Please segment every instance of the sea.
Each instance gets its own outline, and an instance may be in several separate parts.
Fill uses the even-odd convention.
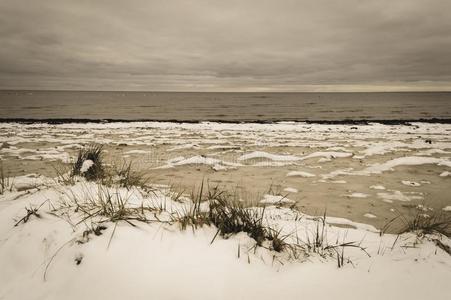
[[[0,94],[0,121],[5,122],[15,120],[29,121],[38,120],[59,120],[63,122],[96,120],[121,121],[165,121],[188,122],[210,121],[225,122],[268,122],[291,121],[325,121],[364,120],[368,121],[419,120],[436,120],[449,123],[451,119],[451,92],[393,92],[371,93],[220,93],[198,92],[141,92],[77,91],[22,91],[2,90]]]

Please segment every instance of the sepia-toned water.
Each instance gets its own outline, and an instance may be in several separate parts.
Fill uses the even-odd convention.
[[[349,119],[354,120],[412,120],[438,118],[451,118],[451,92],[345,93],[212,93],[158,92],[87,92],[65,91],[0,91],[0,119],[24,118],[29,119],[90,119],[190,121],[281,121],[329,120],[333,121]]]

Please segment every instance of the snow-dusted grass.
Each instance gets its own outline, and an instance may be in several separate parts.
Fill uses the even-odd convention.
[[[72,166],[71,176],[82,176],[89,180],[96,180],[101,179],[105,176],[105,172],[103,162],[103,145],[91,145],[90,146],[83,148],[79,150],[78,155],[75,161]]]

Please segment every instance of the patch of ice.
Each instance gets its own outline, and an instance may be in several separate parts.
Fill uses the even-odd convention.
[[[451,206],[447,206],[442,209],[444,211],[451,211]]]
[[[293,176],[300,177],[304,177],[306,178],[311,177],[315,177],[316,175],[311,173],[300,171],[292,171],[286,174],[288,175],[285,176],[291,177],[295,177]]]
[[[149,152],[150,151],[136,149],[135,150],[131,150],[124,153],[125,154],[148,154]]]
[[[390,160],[384,163],[377,163],[372,165],[365,169],[362,173],[377,174],[383,173],[383,172],[391,170],[397,166],[410,165],[437,164],[435,165],[451,167],[451,161],[446,159],[430,157],[410,156],[408,157],[401,157]]]
[[[364,158],[368,156],[379,155],[385,154],[396,150],[397,148],[406,146],[406,144],[401,142],[389,141],[391,142],[383,142],[367,144],[365,143],[357,143],[357,147],[361,144],[365,145],[363,146],[368,146],[368,148],[362,151],[359,152],[363,154],[360,158]]]
[[[380,190],[385,190],[386,188],[384,186],[380,185],[373,185],[369,187],[371,188],[369,189]]]
[[[390,203],[394,200],[396,201],[400,201],[407,202],[417,198],[417,197],[410,196],[410,197],[404,194],[400,191],[393,191],[389,192],[385,192],[377,193],[377,195],[380,199],[381,197],[383,201]]]
[[[344,195],[347,197],[354,198],[366,198],[370,195],[363,193],[355,192],[353,193]]]
[[[168,164],[172,164],[185,160],[185,157],[181,156],[179,156],[168,160],[167,162]]]
[[[196,149],[200,147],[198,145],[190,144],[184,144],[182,145],[175,146],[167,150],[168,151],[170,152],[179,150],[188,149],[194,149],[192,148]]]
[[[263,158],[275,161],[296,161],[301,160],[301,158],[296,156],[288,155],[277,155],[261,151],[255,151],[250,153],[243,155],[238,158],[238,160],[247,160],[252,159]]]
[[[421,186],[421,184],[417,182],[412,181],[402,180],[402,182],[401,180],[402,184],[409,186],[413,186],[416,187]]]
[[[294,188],[288,187],[283,190],[290,193],[298,193],[298,190]]]
[[[416,153],[421,156],[431,156],[433,154],[451,154],[451,152],[445,151],[441,149],[430,149],[420,152]]]
[[[291,200],[283,196],[276,195],[272,195],[266,194],[262,200],[261,199],[260,203],[265,204],[276,204],[291,203],[295,203],[295,201],[293,200]]]
[[[203,156],[197,155],[198,156],[193,156],[193,157],[181,160],[174,163],[172,164],[178,166],[182,165],[197,164],[214,165],[219,163],[222,162],[218,159],[211,158]]]
[[[260,167],[278,167],[290,165],[292,165],[295,163],[288,161],[262,161],[254,164],[251,166]]]
[[[363,216],[367,218],[374,219],[372,218],[377,218],[376,215],[369,213],[365,213]]]
[[[216,164],[212,166],[212,169],[216,171],[226,170],[229,168],[220,164]]]
[[[326,159],[343,158],[350,157],[354,154],[353,153],[347,152],[315,152],[303,157],[302,156],[302,160],[310,159],[311,158],[322,157]]]
[[[451,172],[447,171],[442,172],[439,176],[441,177],[444,177],[451,176]]]

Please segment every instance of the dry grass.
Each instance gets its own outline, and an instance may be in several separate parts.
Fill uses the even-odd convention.
[[[95,219],[98,224],[107,222],[111,222],[115,223],[120,221],[124,221],[135,227],[132,221],[146,222],[147,224],[151,220],[147,217],[146,212],[155,211],[155,208],[146,206],[134,207],[129,204],[129,196],[123,195],[118,191],[114,192],[109,188],[99,184],[95,192],[87,188],[81,196],[74,193],[66,194],[66,201],[61,204],[55,211],[64,211],[67,216],[67,211],[81,215],[83,218],[74,225],[77,225],[86,221]]]
[[[0,160],[0,195],[4,194],[4,192],[9,191],[11,191],[13,187],[13,181],[8,177],[5,174],[3,166],[3,164]]]
[[[132,167],[133,163],[124,161],[121,165],[114,165],[110,168],[106,169],[105,176],[102,180],[103,183],[107,185],[112,185],[116,184],[120,187],[123,187],[129,190],[133,187],[138,187],[148,192],[153,190],[148,184],[150,179],[144,172],[140,172]]]
[[[360,246],[360,242],[348,241],[338,242],[335,244],[329,244],[327,237],[326,211],[322,217],[315,218],[315,226],[313,232],[306,233],[307,238],[303,240],[293,233],[289,234],[283,234],[281,229],[276,229],[264,222],[265,218],[265,208],[245,207],[242,202],[238,201],[229,194],[223,191],[220,191],[217,187],[213,188],[208,187],[206,192],[203,191],[204,184],[194,199],[194,202],[189,211],[175,220],[181,224],[183,230],[192,225],[193,229],[206,225],[213,225],[218,229],[212,240],[212,244],[218,235],[226,239],[238,233],[242,232],[246,233],[249,237],[255,240],[256,246],[263,247],[276,252],[283,252],[288,253],[291,258],[297,258],[314,253],[324,257],[336,257],[338,267],[342,267],[349,260],[345,260],[345,248],[357,248],[364,252],[368,255],[364,248]],[[208,203],[208,210],[202,210],[201,208],[201,203]]]
[[[71,176],[81,176],[85,178],[89,181],[93,181],[103,179],[105,175],[105,172],[103,162],[103,146],[93,144],[79,150],[77,158],[72,167]],[[91,161],[92,165],[86,170],[82,171],[83,164],[87,161]]]
[[[431,216],[420,213],[418,213],[412,218],[401,217],[405,225],[400,233],[411,232],[416,232],[423,235],[426,234],[432,234],[437,233],[442,234],[448,237],[451,237],[451,216],[441,212],[435,213]]]
[[[381,235],[389,231],[393,231],[399,234],[410,232],[414,232],[420,236],[427,234],[441,234],[448,237],[451,237],[451,216],[443,212],[435,212],[426,214],[418,210],[414,215],[407,215],[400,213],[386,224],[381,231]]]

